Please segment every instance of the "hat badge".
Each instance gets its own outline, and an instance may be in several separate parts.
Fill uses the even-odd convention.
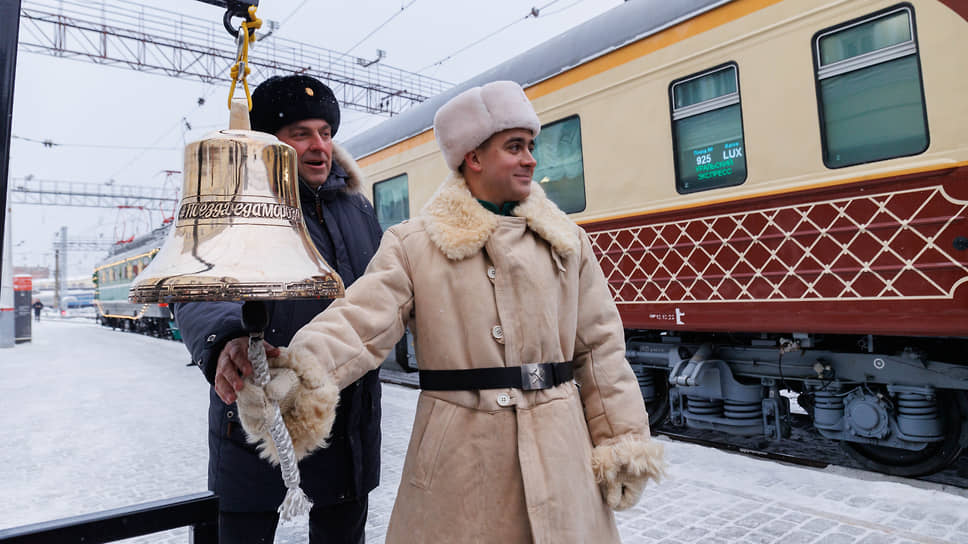
[[[314,92],[310,87],[306,87],[305,89],[305,93],[309,96],[314,96]]]

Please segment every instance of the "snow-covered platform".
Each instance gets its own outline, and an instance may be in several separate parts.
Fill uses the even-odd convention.
[[[0,427],[5,437],[0,455],[0,529],[187,494],[205,490],[207,385],[197,368],[186,366],[188,355],[182,344],[105,329],[86,319],[66,320],[53,319],[34,323],[33,342],[0,351]],[[665,443],[669,467],[669,479],[648,489],[641,504],[616,516],[626,543],[857,543],[968,542],[968,491],[924,482],[911,482],[866,472],[834,468],[819,470],[782,464],[658,438]],[[383,483],[371,496],[367,542],[383,542],[408,442],[418,391],[388,383],[384,388]],[[304,543],[306,527],[298,525],[280,528],[276,543]],[[187,528],[127,542],[187,542]]]

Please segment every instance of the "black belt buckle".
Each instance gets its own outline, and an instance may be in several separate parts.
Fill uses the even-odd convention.
[[[521,365],[521,376],[522,384],[521,389],[526,391],[546,389],[553,386],[553,374],[551,366],[544,363],[532,363]]]

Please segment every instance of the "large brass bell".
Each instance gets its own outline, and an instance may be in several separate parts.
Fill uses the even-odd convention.
[[[240,114],[233,105],[232,129],[219,131],[186,146],[183,191],[175,225],[158,254],[137,277],[129,291],[129,301],[137,303],[194,301],[273,300],[300,298],[335,298],[343,296],[343,284],[337,273],[328,265],[312,244],[303,222],[299,200],[296,154],[294,149],[271,135],[249,130],[247,108]]]
[[[249,130],[247,101],[233,101],[230,128],[186,146],[183,193],[175,226],[155,258],[137,277],[129,290],[129,300],[138,303],[194,301],[242,301],[242,326],[249,334],[248,358],[252,362],[254,383],[264,389],[271,379],[263,341],[269,317],[264,301],[297,298],[331,298],[343,296],[343,283],[314,247],[303,223],[298,193],[296,150],[270,135]],[[272,402],[271,439],[278,453],[281,473],[287,492],[279,511],[283,521],[309,512],[312,504],[300,487],[300,477],[292,442],[278,405]]]

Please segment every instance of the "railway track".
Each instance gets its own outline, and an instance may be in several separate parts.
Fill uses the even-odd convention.
[[[739,437],[720,432],[679,427],[666,423],[652,430],[654,434],[666,436],[670,439],[743,454],[749,456],[815,468],[825,468],[829,466],[838,466],[861,470],[875,474],[855,461],[843,451],[839,442],[824,438],[811,428],[811,423],[808,417],[794,414],[791,436],[779,441],[772,441],[764,437]],[[930,475],[909,479],[950,486],[960,489],[968,490],[968,454],[964,454],[951,466],[944,470]]]
[[[758,449],[740,445],[710,440],[661,427],[653,430],[653,434],[665,436],[673,440],[740,453],[745,455],[816,468],[826,468],[830,463],[818,460],[802,458],[782,453],[772,452],[765,449]]]

